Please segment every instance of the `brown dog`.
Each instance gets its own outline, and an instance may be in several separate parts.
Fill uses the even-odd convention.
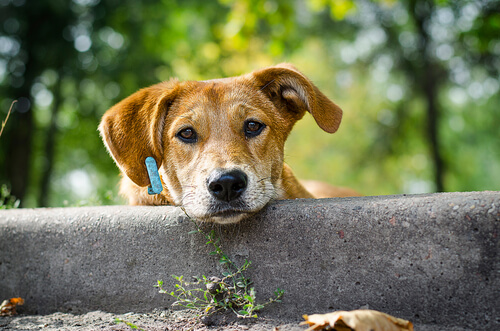
[[[103,117],[99,129],[107,148],[123,174],[120,192],[128,199],[130,204],[149,205],[162,205],[169,204],[183,206],[188,214],[196,219],[221,223],[234,223],[260,210],[273,199],[287,199],[359,195],[352,190],[336,188],[320,182],[304,182],[309,191],[295,178],[291,170],[284,162],[284,143],[294,124],[308,111],[324,131],[331,133],[337,131],[342,117],[342,110],[315,87],[310,80],[289,64],[281,64],[237,77],[204,81],[189,81],[181,82],[175,79],[140,90],[109,109]],[[165,188],[159,195],[149,195],[146,187],[151,184],[145,164],[146,157],[154,157],[158,166],[162,184]]]

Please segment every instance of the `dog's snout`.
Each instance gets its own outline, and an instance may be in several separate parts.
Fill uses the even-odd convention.
[[[230,170],[232,171],[225,172],[219,175],[215,178],[208,181],[208,188],[210,192],[215,198],[219,200],[228,202],[236,199],[244,192],[247,186],[247,175],[243,172],[239,170]]]

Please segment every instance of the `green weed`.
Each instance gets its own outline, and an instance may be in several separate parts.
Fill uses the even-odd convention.
[[[130,322],[117,318],[116,317],[114,322],[117,324],[123,323],[130,327],[131,329],[136,330],[145,331],[145,330],[141,328]]]
[[[10,190],[7,186],[7,185],[3,184],[0,188],[0,209],[7,209],[18,208],[20,204],[20,200],[16,199],[13,195],[12,197]]]
[[[237,317],[244,318],[257,318],[256,312],[268,305],[275,302],[281,302],[284,291],[278,288],[274,293],[276,297],[270,298],[267,302],[260,304],[256,303],[256,293],[251,281],[244,276],[244,272],[250,267],[251,262],[247,260],[240,267],[235,263],[224,253],[219,245],[219,240],[213,230],[206,234],[198,225],[195,221],[192,221],[198,229],[189,233],[201,233],[207,240],[206,244],[211,246],[215,249],[210,254],[219,258],[219,262],[226,270],[220,277],[210,276],[193,277],[194,281],[190,282],[186,281],[184,276],[171,276],[177,281],[174,291],[168,291],[163,288],[163,281],[159,280],[157,286],[160,293],[167,293],[176,299],[173,305],[199,311],[204,315],[209,315],[218,312],[231,310]]]

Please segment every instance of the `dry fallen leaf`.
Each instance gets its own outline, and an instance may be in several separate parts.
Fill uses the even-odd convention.
[[[339,311],[326,314],[303,315],[305,321],[300,324],[302,325],[309,325],[309,328],[305,331],[319,330],[323,330],[329,327],[335,330],[340,331],[413,331],[413,326],[411,322],[388,315],[384,313],[372,310],[355,310],[353,311]]]
[[[4,300],[0,306],[0,316],[11,316],[17,314],[16,310],[16,306],[18,305],[22,305],[24,304],[24,300],[22,298],[18,297],[19,298],[12,298],[9,300]]]

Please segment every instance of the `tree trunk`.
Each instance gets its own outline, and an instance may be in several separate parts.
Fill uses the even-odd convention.
[[[412,0],[409,4],[409,13],[412,17],[416,25],[420,41],[421,60],[422,68],[415,68],[415,77],[423,94],[427,104],[426,114],[427,120],[427,125],[426,132],[431,156],[434,168],[434,181],[436,191],[440,192],[445,191],[443,176],[445,169],[444,161],[441,153],[439,131],[439,127],[440,111],[437,98],[437,94],[441,78],[441,68],[434,61],[430,55],[430,37],[425,27],[426,20],[430,18],[432,14],[434,6],[433,1],[422,1]]]
[[[427,74],[421,82],[423,84],[422,88],[427,102],[427,137],[434,166],[434,177],[435,187],[437,192],[443,192],[444,190],[443,176],[444,170],[444,162],[441,154],[439,134],[439,120],[440,114],[437,99],[437,77],[436,70],[431,63],[426,62],[425,71]]]
[[[55,147],[55,138],[57,134],[57,127],[56,122],[61,102],[61,71],[60,69],[56,85],[54,86],[53,95],[54,97],[52,107],[51,121],[47,129],[47,139],[45,143],[45,157],[46,161],[45,168],[42,170],[40,188],[38,201],[38,205],[42,207],[47,207],[49,203],[50,191],[50,181],[53,170]]]
[[[11,194],[21,201],[21,207],[28,187],[31,160],[32,138],[34,129],[33,116],[33,105],[30,96],[30,89],[35,75],[28,60],[24,77],[25,80],[22,87],[18,90],[15,96],[18,101],[13,112],[10,124],[13,128],[10,135],[10,142],[7,151],[7,173],[11,183]]]

